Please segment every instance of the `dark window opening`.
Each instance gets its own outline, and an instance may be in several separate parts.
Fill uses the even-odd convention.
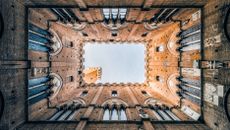
[[[142,37],[146,37],[148,34],[148,32],[146,32],[141,35]]]
[[[156,81],[163,82],[164,81],[162,77],[158,76],[156,76]]]
[[[84,37],[88,37],[88,34],[84,32],[82,32],[82,34]]]
[[[117,91],[112,91],[112,92],[111,96],[114,97],[118,96]]]
[[[142,94],[145,96],[149,96],[149,95],[146,91],[142,91]]]
[[[163,52],[164,51],[164,47],[165,46],[161,45],[157,47],[156,48],[156,52]]]
[[[74,81],[74,77],[73,76],[69,76],[68,78],[67,76],[67,84],[69,82],[73,82]]]
[[[160,81],[160,76],[156,76],[156,80],[159,81]]]
[[[81,95],[81,97],[87,96],[88,92],[89,91],[83,91]]]
[[[71,41],[69,42],[67,42],[66,47],[71,48],[73,47],[73,42]]]
[[[116,32],[112,32],[112,36],[115,37],[117,36],[117,33]]]

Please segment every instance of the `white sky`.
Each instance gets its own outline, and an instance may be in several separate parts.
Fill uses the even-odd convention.
[[[117,43],[115,44],[111,43],[107,44],[101,43],[96,44],[94,43],[86,43],[84,47],[85,54],[84,55],[85,60],[84,62],[85,68],[92,67],[101,67],[102,69],[102,74],[101,79],[96,83],[121,83],[119,82],[128,83],[128,82],[135,83],[143,83],[145,80],[145,60],[144,62],[145,54],[145,48],[144,44],[128,44],[122,43],[124,44]]]

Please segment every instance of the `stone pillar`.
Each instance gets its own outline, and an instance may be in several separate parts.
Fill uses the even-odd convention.
[[[152,124],[149,120],[145,120],[144,122],[143,120],[143,125],[145,130],[155,130]]]
[[[87,122],[85,119],[84,121],[80,121],[75,130],[84,130],[85,126],[86,126]]]
[[[97,101],[103,90],[103,87],[99,87],[99,88],[94,97],[92,101],[91,102],[91,106],[88,107],[88,108],[81,119],[81,120],[76,128],[76,130],[83,130],[85,127],[87,123],[87,121],[89,117],[94,109],[94,105],[98,102]]]
[[[132,101],[135,105],[138,105],[139,103],[137,99],[133,93],[133,91],[131,90],[129,86],[127,87],[126,87],[128,94],[129,94]]]

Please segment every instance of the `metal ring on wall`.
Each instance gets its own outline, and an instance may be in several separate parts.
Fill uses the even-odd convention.
[[[0,92],[0,120],[3,114],[4,108],[4,98],[1,91]]]
[[[4,23],[3,18],[1,12],[0,13],[0,39],[2,37],[4,28]]]
[[[230,7],[228,7],[224,18],[224,24],[223,22],[224,26],[224,33],[228,41],[230,42],[230,30],[228,30],[228,20],[230,16]]]
[[[229,88],[226,93],[224,97],[224,108],[227,118],[229,121],[230,123],[230,110],[229,112],[230,108],[228,108],[228,104],[230,101],[228,101],[230,98],[230,88]]]

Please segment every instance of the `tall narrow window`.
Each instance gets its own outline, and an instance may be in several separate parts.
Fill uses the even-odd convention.
[[[106,20],[109,20],[110,16],[110,9],[108,8],[104,8],[103,11],[104,16]]]
[[[72,112],[72,110],[66,110],[65,113],[64,113],[57,119],[60,120],[65,120],[69,117]]]
[[[113,8],[111,12],[112,14],[112,19],[115,20],[118,18],[118,12],[119,14],[118,9],[119,8]]]
[[[103,118],[103,120],[110,120],[110,113],[109,108],[105,108]]]
[[[64,110],[61,110],[57,112],[48,120],[52,121],[57,120],[64,112]]]
[[[127,13],[127,9],[125,8],[114,8],[108,9],[110,8],[104,8],[102,11],[104,16],[105,22],[109,22],[107,21],[112,20],[114,22],[118,21],[119,19],[121,23],[123,23],[125,19]]]
[[[113,97],[117,97],[118,96],[117,91],[112,91],[111,97],[112,96]]]
[[[126,113],[125,114],[125,110],[126,109],[122,108],[120,110],[120,120],[127,120]]]
[[[30,79],[28,82],[29,82],[28,93],[28,103],[32,105],[33,104],[49,96],[49,91],[46,90],[49,90],[49,86],[46,84],[50,82],[50,78],[48,77],[41,77],[39,78]]]
[[[59,110],[52,116],[51,117],[49,120],[52,121],[59,121],[68,120],[69,121],[70,120],[74,120],[74,116],[75,117],[79,110],[79,107],[78,109],[74,109],[68,108],[64,110],[63,108],[63,110]]]
[[[158,114],[156,110],[152,110],[152,111],[154,115],[157,119],[158,120],[163,120],[163,118]]]
[[[76,110],[70,114],[66,120],[73,120],[75,116],[78,112],[80,110]]]
[[[165,110],[165,111],[173,120],[180,121],[180,120],[173,112],[169,110]]]
[[[117,108],[113,108],[111,112],[111,120],[118,120],[118,112]]]
[[[164,120],[172,120],[170,116],[167,114],[166,113],[164,110],[157,110],[157,111],[161,116],[161,118],[162,116]]]
[[[119,12],[120,14],[120,16],[119,16],[122,21],[125,17],[127,13],[127,9],[125,8],[120,8]]]
[[[88,92],[89,91],[83,91],[81,95],[81,97],[87,96]]]
[[[152,111],[157,120],[165,120],[172,121],[170,120],[180,121],[180,120],[174,113],[169,110],[160,108],[152,108]]]
[[[125,111],[125,107],[122,106],[118,108],[115,106],[114,106],[110,109],[109,109],[108,105],[104,110],[103,116],[103,120],[110,120],[114,121],[116,120],[120,120],[122,121],[127,120],[126,112]]]

